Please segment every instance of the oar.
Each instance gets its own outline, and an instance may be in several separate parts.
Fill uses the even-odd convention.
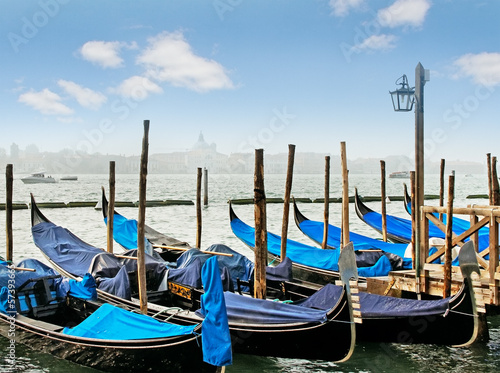
[[[21,271],[25,271],[36,272],[36,269],[28,268],[14,267],[10,267],[11,269]]]
[[[187,251],[191,249],[185,248],[181,248],[169,246],[157,245],[151,245],[155,248],[167,249],[174,250]],[[208,251],[200,250],[198,250],[202,253],[214,255],[226,256],[231,257],[234,255],[232,254],[226,253],[212,252]]]

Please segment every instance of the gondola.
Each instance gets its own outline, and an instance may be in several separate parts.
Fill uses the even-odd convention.
[[[201,325],[182,326],[159,321],[147,316],[134,313],[112,305],[96,301],[95,283],[92,277],[88,276],[81,282],[72,282],[62,278],[58,273],[37,260],[27,258],[14,267],[0,264],[0,334],[16,343],[21,343],[30,347],[79,364],[108,372],[139,371],[166,371],[170,372],[201,371],[205,372],[216,371],[216,367],[204,362],[200,342]]]
[[[147,243],[148,243],[153,247],[164,247],[160,251],[160,256],[167,261],[174,261],[186,250],[187,250],[193,247],[188,243],[166,235],[158,231],[147,225],[144,226],[144,235]],[[126,218],[114,210],[113,226],[117,228],[113,230],[114,240],[120,244],[124,249],[128,250],[137,249],[137,236],[121,234],[121,232],[137,232],[137,222],[138,221]],[[102,188],[102,212],[105,223],[107,223],[108,213],[108,201],[106,197],[104,188]]]
[[[454,216],[453,219],[453,231],[459,234],[463,233],[470,228],[470,222],[466,220],[458,218]],[[408,185],[404,184],[404,203],[405,211],[411,216],[412,212],[411,203],[411,197],[408,193],[407,186]],[[479,229],[479,233],[480,235],[484,234],[485,235],[489,234],[489,228],[486,226]],[[443,223],[446,224],[446,214],[443,214]],[[428,224],[433,225],[433,221]],[[437,217],[438,217],[438,214],[433,214]],[[480,247],[481,249],[481,244]]]
[[[324,250],[289,239],[287,239],[287,256],[293,263],[293,277],[302,280],[322,285],[334,282],[339,278],[338,267],[338,262],[340,253],[339,249]],[[391,262],[387,256],[383,255],[377,250],[372,253],[363,251],[356,254],[359,274],[361,278],[387,275],[392,268]],[[246,246],[253,250],[255,243],[255,229],[242,221],[235,213],[230,202],[229,207],[230,225],[233,232]],[[268,231],[267,236],[267,243],[269,260],[272,261],[280,257],[281,251],[281,237]],[[374,255],[375,259],[371,256]]]
[[[332,307],[324,310],[319,310],[282,303],[256,299],[228,292],[224,294],[232,342],[233,351],[257,355],[335,361],[345,361],[350,357],[354,349],[355,339],[355,331],[349,290],[344,287],[341,295]],[[80,276],[73,268],[74,262],[78,260],[82,265],[94,263],[92,268],[103,274],[109,271],[105,264],[111,261],[112,255],[83,242],[70,232],[50,222],[40,211],[32,197],[32,230],[34,241],[54,267],[70,277]],[[169,282],[165,290],[160,290],[151,273],[148,291],[148,312],[159,319],[169,318],[170,322],[191,325],[203,321],[203,315],[196,311],[199,304],[196,300],[201,291],[184,285]],[[135,310],[140,306],[134,301],[133,294],[130,300],[109,293],[97,288],[100,297]],[[172,288],[177,288],[178,293],[184,293],[189,307],[172,309]],[[162,266],[152,265],[148,268],[154,273],[165,267],[165,262],[159,262]],[[125,262],[120,270],[126,279],[129,274],[126,268],[129,263]],[[152,257],[146,255],[148,259],[146,264],[156,262]],[[105,261],[96,262],[100,256]],[[75,255],[71,256],[72,251],[78,251]]]
[[[349,232],[349,239],[353,242],[355,251],[359,254],[360,260],[365,256],[386,255],[391,262],[392,270],[411,269],[412,266],[411,257],[406,257],[407,248],[407,244],[385,242],[361,235],[353,232]],[[300,231],[318,245],[322,245],[324,228],[324,223],[316,221],[310,220],[302,214],[294,200],[293,199],[294,219],[296,224]],[[328,229],[328,233],[327,246],[331,248],[340,248],[341,228],[329,224]]]
[[[411,243],[412,225],[411,220],[397,217],[391,215],[387,215],[387,236],[392,242]],[[374,211],[367,207],[361,200],[356,189],[355,192],[355,209],[358,216],[362,221],[376,230],[377,232],[382,233],[382,219],[381,214]],[[430,221],[428,233],[429,238],[436,238],[445,239],[445,233]],[[489,246],[489,235],[483,228],[479,236],[479,252],[485,249]],[[453,232],[458,235],[464,232],[467,228],[463,227],[463,224],[458,224],[453,226]],[[455,261],[454,265],[458,265],[457,259]],[[404,206],[408,206],[407,201]]]
[[[464,281],[457,293],[447,299],[423,300],[398,298],[362,292],[358,292],[361,322],[356,324],[356,334],[358,342],[366,342],[412,344],[418,343],[448,345],[458,347],[468,346],[479,341],[484,341],[488,337],[479,334],[479,316],[471,281],[471,272],[480,273],[472,242],[468,242],[462,248],[459,254],[460,266]],[[327,284],[309,297],[310,288],[304,288],[297,284],[286,284],[290,289],[289,293],[295,304],[322,309],[329,306],[329,302],[335,302],[340,291],[340,287],[333,284]],[[355,257],[352,242],[341,250],[339,266],[346,262],[351,261],[352,274],[343,275],[353,280],[358,280],[355,264]]]

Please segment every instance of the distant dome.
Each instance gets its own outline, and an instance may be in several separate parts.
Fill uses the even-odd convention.
[[[197,142],[193,145],[192,150],[196,150],[209,149],[210,147],[210,146],[204,139],[202,132],[201,131]]]
[[[192,150],[215,150],[216,146],[215,143],[209,145],[204,139],[202,132],[201,131],[197,142],[193,145]]]

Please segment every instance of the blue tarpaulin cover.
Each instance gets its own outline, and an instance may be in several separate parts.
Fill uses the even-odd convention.
[[[131,340],[161,338],[192,334],[196,326],[185,326],[166,323],[156,320],[149,316],[135,313],[108,304],[104,304],[78,325],[72,328],[65,328],[63,331],[64,334],[82,337],[109,340]]]
[[[391,215],[387,215],[387,233],[400,238],[409,242],[411,241],[412,225],[410,220],[397,217]],[[365,214],[363,218],[366,223],[372,227],[380,231],[382,230],[382,218],[380,213],[372,211]],[[489,246],[489,230],[482,228],[479,231],[479,251],[483,250]],[[453,220],[453,232],[458,235],[459,235],[469,228],[470,228],[470,224],[462,220],[462,222],[458,221],[455,226],[455,217]],[[429,237],[445,238],[445,233],[430,221],[429,224]],[[454,260],[453,264],[458,266],[458,260]],[[446,224],[446,219],[443,217],[443,223]]]
[[[311,267],[335,271],[339,270],[338,265],[339,253],[339,249],[325,250],[317,248],[288,239],[287,242],[287,255],[293,262],[302,264]],[[235,235],[247,245],[251,247],[255,247],[255,229],[246,224],[239,219],[236,218],[231,221],[231,227]],[[373,267],[361,267],[357,269],[360,276],[385,276],[392,268],[388,259],[382,256]],[[267,239],[268,251],[274,255],[280,256],[281,251],[281,237],[268,231]]]
[[[113,236],[114,240],[126,249],[129,250],[138,249],[137,240],[137,236],[138,232],[137,225],[137,220],[133,219],[128,219],[123,216],[119,214],[115,213],[113,219]],[[153,249],[146,237],[145,240],[145,252],[152,256]],[[107,218],[104,218],[104,221],[107,225]]]
[[[94,257],[103,252],[101,249],[90,245],[81,240],[76,236],[66,229],[49,222],[42,222],[32,227],[33,240],[38,248],[48,257],[55,262],[66,271],[76,276],[83,277],[89,270],[90,265]]]
[[[385,242],[368,237],[352,232],[349,233],[349,238],[353,243],[355,251],[358,250],[364,250],[379,249],[387,253],[393,254],[401,258],[403,261],[400,268],[393,267],[394,270],[404,268],[412,268],[411,258],[403,258],[408,245],[406,244],[401,244]],[[320,245],[323,240],[324,224],[325,223],[311,220],[305,220],[300,223],[299,229],[314,241]],[[340,247],[341,228],[328,224],[328,238],[327,242],[328,246],[336,248]]]
[[[218,264],[216,257],[212,256],[205,263],[202,269],[202,277],[204,289],[204,293],[201,297],[201,311],[205,318],[202,324],[202,335],[203,357],[204,361],[215,366],[223,366],[232,364],[232,359],[231,340],[228,323],[226,308]]]
[[[302,322],[313,323],[322,323],[327,320],[326,311],[322,310],[302,307],[291,304],[253,298],[233,293],[225,292],[224,295],[226,303],[228,317],[232,324],[240,322],[262,324],[281,324]]]
[[[360,292],[359,294],[362,317],[368,319],[395,317],[408,317],[445,314],[449,307],[449,298],[436,300],[419,300],[407,299],[385,296]],[[334,306],[338,301],[342,293],[342,287],[331,284],[328,284],[309,297],[301,301],[295,302],[296,305],[309,308],[314,308],[326,310]]]

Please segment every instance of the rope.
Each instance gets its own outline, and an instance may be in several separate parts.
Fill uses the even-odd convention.
[[[152,316],[154,318],[159,315],[167,311],[178,311],[169,316],[166,320],[170,320],[169,319],[183,311],[185,311],[181,308],[177,307],[166,307],[158,312]]]

